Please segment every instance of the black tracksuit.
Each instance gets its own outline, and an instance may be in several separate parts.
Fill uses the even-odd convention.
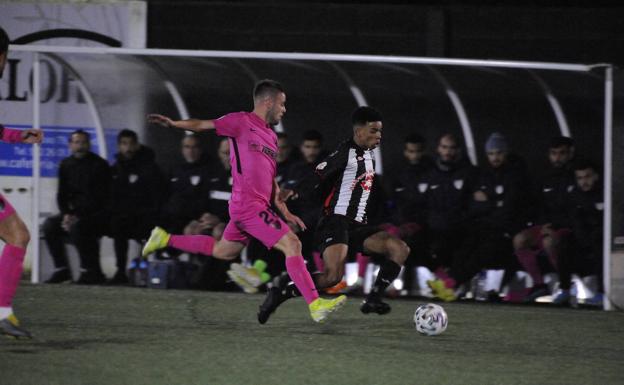
[[[405,162],[390,168],[387,173],[388,186],[387,188],[396,208],[396,224],[411,223],[417,223],[423,225],[425,221],[425,206],[424,195],[419,191],[419,187],[423,182],[423,177],[434,167],[434,163],[432,159],[424,156],[418,164],[410,164]]]
[[[163,208],[161,222],[168,231],[174,233],[181,233],[186,225],[191,221],[199,218],[203,212],[210,212],[210,181],[213,177],[213,166],[208,162],[202,160],[194,163],[183,163],[178,165],[171,170],[169,178],[169,194],[167,202]]]
[[[438,159],[433,167],[424,175],[423,180],[419,185],[419,190],[424,196],[426,211],[426,223],[427,239],[431,256],[428,266],[433,269],[440,266],[448,267],[452,265],[455,253],[460,246],[470,224],[470,210],[476,179],[476,169],[467,162],[462,161],[451,164],[444,164]]]
[[[110,232],[114,242],[118,271],[123,272],[126,268],[128,244],[128,240],[133,239],[139,241],[146,239],[150,231],[157,223],[160,210],[166,194],[166,184],[163,174],[154,160],[154,151],[142,145],[132,159],[126,159],[117,154],[115,163],[111,168],[112,177],[111,228]]]
[[[230,170],[225,168],[220,162],[213,162],[209,171],[209,178],[207,183],[207,187],[209,192],[208,212],[209,212],[219,217],[223,222],[227,222],[229,219],[228,203],[231,196],[232,188],[232,183],[233,183]]]
[[[509,162],[496,169],[487,166],[481,169],[473,191],[482,191],[487,197],[486,201],[471,200],[470,209],[471,224],[467,229],[461,246],[456,253],[450,273],[459,285],[469,280],[482,269],[486,268],[503,269],[513,269],[516,261],[513,257],[512,236],[524,227],[525,214],[528,208],[529,202],[526,197],[528,182],[523,164],[519,163],[511,164]]]
[[[570,228],[568,210],[569,195],[575,187],[576,183],[571,161],[568,164],[560,168],[550,168],[542,179],[539,187],[540,189],[537,193],[537,203],[538,211],[536,219],[536,224],[541,224],[552,223],[553,229]]]
[[[86,270],[97,275],[101,275],[98,238],[106,232],[109,222],[110,192],[111,175],[108,163],[97,155],[90,152],[81,158],[71,156],[62,160],[59,167],[57,201],[61,214],[48,218],[45,222],[43,227],[44,235],[56,268],[69,267],[64,246],[64,238],[67,234],[61,227],[64,214],[73,214],[79,219],[69,230],[69,240],[77,247],[81,262],[81,267]]]
[[[570,192],[568,199],[569,222],[571,226],[572,233],[561,240],[561,249],[557,261],[560,278],[560,285],[562,289],[569,289],[571,285],[571,274],[576,273],[582,276],[595,275],[599,278],[600,287],[602,287],[603,249],[603,217],[604,213],[603,190],[601,186],[597,186],[592,190],[585,192],[577,188]]]

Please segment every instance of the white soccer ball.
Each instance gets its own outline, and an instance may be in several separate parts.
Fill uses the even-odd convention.
[[[448,323],[448,317],[445,311],[441,306],[431,303],[420,305],[416,310],[414,316],[414,323],[417,331],[422,334],[431,336],[440,334],[446,330]]]

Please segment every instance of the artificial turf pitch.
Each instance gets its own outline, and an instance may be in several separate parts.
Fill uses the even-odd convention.
[[[394,309],[386,316],[362,315],[357,308],[361,299],[353,298],[325,325],[314,324],[301,298],[284,304],[266,325],[258,325],[255,313],[264,296],[233,293],[153,290],[117,287],[89,287],[73,285],[22,285],[18,292],[15,308],[23,323],[36,337],[31,341],[20,341],[4,338],[0,340],[0,385],[37,384],[136,384],[330,384],[334,385],[369,384],[624,384],[624,313],[535,306],[492,305],[469,303],[443,304],[449,316],[449,330],[437,337],[420,336],[414,329],[411,316],[421,300],[389,300]]]

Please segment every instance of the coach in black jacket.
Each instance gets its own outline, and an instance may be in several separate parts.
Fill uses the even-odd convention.
[[[117,136],[118,152],[115,163],[112,167],[111,227],[110,232],[114,242],[117,271],[111,283],[127,283],[127,278],[125,272],[127,263],[128,241],[132,239],[139,241],[146,239],[150,231],[157,223],[160,208],[164,201],[166,187],[164,177],[159,167],[155,162],[153,150],[140,144],[136,132],[124,128]]]
[[[453,256],[463,239],[466,230],[470,223],[470,206],[475,187],[476,175],[476,168],[462,158],[458,139],[453,134],[443,134],[438,141],[437,150],[438,155],[435,162],[435,166],[425,175],[418,187],[420,193],[424,195],[424,199],[426,210],[426,223],[431,252],[434,259],[434,267],[448,267],[452,265]]]
[[[168,199],[162,211],[162,225],[169,231],[173,233],[182,233],[188,223],[199,218],[204,213],[210,211],[210,181],[213,176],[212,168],[209,162],[205,160],[198,136],[190,135],[183,138],[181,144],[184,161],[173,168],[169,174],[168,191]]]
[[[101,271],[98,238],[106,232],[109,221],[108,216],[111,177],[108,162],[90,151],[90,143],[89,134],[79,129],[71,134],[69,144],[71,155],[61,161],[59,168],[57,202],[61,213],[49,218],[44,222],[43,228],[45,239],[53,258],[56,270],[47,283],[57,283],[70,280],[71,276],[64,246],[64,238],[68,235],[69,241],[75,245],[80,257],[82,273],[77,283],[90,284],[101,283],[105,280]]]

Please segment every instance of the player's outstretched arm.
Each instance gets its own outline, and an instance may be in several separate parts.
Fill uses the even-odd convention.
[[[42,142],[43,138],[43,131],[40,129],[27,129],[21,131],[21,141],[22,143],[33,144],[38,144]]]
[[[165,116],[157,114],[149,114],[147,117],[148,122],[151,123],[158,124],[165,127],[179,128],[180,129],[196,132],[201,132],[214,129],[215,127],[213,120],[203,120],[195,119],[179,120],[175,121]]]
[[[11,143],[18,143],[37,144],[42,142],[43,138],[43,131],[40,129],[35,129],[17,130],[4,127],[0,123],[0,141]]]

